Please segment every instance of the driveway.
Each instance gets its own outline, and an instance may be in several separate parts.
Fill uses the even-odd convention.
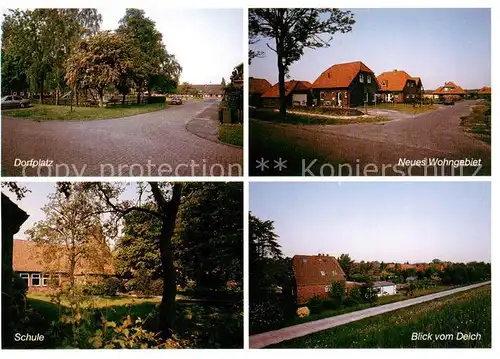
[[[463,174],[475,174],[490,175],[491,146],[464,133],[460,126],[460,117],[471,113],[471,107],[479,101],[462,101],[453,106],[443,106],[436,110],[418,115],[396,114],[391,111],[384,111],[384,115],[391,117],[392,121],[380,123],[337,125],[296,125],[261,122],[276,129],[277,135],[290,139],[299,145],[307,145],[315,150],[320,158],[328,158],[334,163],[342,162],[350,165],[353,175],[434,175],[435,171],[439,175],[460,175],[460,169],[448,164],[441,166],[428,166],[431,159],[464,160],[481,160],[481,166],[464,166]],[[303,168],[318,169],[323,163],[314,163],[314,166],[307,162]],[[428,161],[419,163],[403,164],[405,159],[412,161]],[[295,175],[306,175],[311,174],[304,171]],[[342,175],[350,175],[344,170]]]
[[[172,106],[165,110],[122,118],[90,121],[46,121],[38,122],[17,118],[2,117],[2,176],[179,176],[242,176],[243,160],[243,150],[204,139],[185,130],[187,123],[205,110],[218,105],[216,100],[186,102],[180,106]]]
[[[379,306],[340,315],[315,321],[292,326],[281,329],[249,336],[249,348],[263,348],[271,345],[335,327],[363,319],[407,307],[417,304],[426,302],[453,294],[476,288],[484,285],[491,284],[491,281],[476,284],[422,296],[415,298]]]

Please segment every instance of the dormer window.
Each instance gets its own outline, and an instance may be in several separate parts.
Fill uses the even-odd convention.
[[[367,83],[371,83],[371,76],[367,75]]]
[[[383,81],[382,84],[382,86],[386,86],[387,82],[386,84],[386,81]]]
[[[360,83],[364,83],[364,75],[361,73],[360,72],[359,79]]]
[[[320,271],[322,276],[325,276],[325,272],[324,271]]]

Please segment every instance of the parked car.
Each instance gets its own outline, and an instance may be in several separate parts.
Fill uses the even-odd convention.
[[[451,96],[446,96],[443,101],[443,104],[446,105],[454,105],[455,103],[455,99]]]
[[[28,107],[30,103],[29,99],[25,99],[21,97],[17,96],[10,95],[8,96],[4,96],[1,100],[1,108],[3,109],[12,108],[16,108],[20,107],[21,108]]]
[[[181,98],[176,96],[172,98],[170,102],[171,105],[182,105],[182,103],[183,103]]]

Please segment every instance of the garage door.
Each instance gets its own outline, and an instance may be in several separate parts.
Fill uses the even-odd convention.
[[[293,94],[292,101],[293,99],[293,105],[298,106],[307,106],[307,94]]]

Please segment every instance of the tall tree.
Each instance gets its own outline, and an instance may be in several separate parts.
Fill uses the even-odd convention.
[[[77,46],[68,60],[66,78],[69,84],[74,88],[83,89],[88,88],[97,90],[100,108],[104,106],[104,90],[106,86],[111,85],[123,84],[122,80],[137,70],[136,67],[138,55],[137,50],[131,41],[125,36],[106,31],[82,40]]]
[[[337,259],[338,262],[345,274],[347,279],[349,280],[350,279],[352,274],[353,274],[353,266],[354,262],[355,261],[350,258],[349,254],[341,254]]]
[[[227,282],[235,282],[241,289],[243,281],[243,185],[236,182],[230,183],[208,182],[206,183],[189,183],[184,185],[176,233],[177,256],[184,275],[196,281],[197,286],[206,289],[216,290],[225,288]]]
[[[140,55],[137,68],[135,72],[134,79],[137,91],[137,101],[140,102],[141,93],[146,90],[151,91],[160,77],[168,77],[177,83],[182,69],[173,55],[168,53],[163,42],[162,34],[156,28],[156,23],[146,16],[144,10],[138,9],[126,9],[125,15],[119,22],[117,33],[122,34],[132,39],[137,47]]]
[[[160,305],[159,326],[163,337],[167,338],[171,336],[174,325],[176,313],[176,276],[174,264],[172,238],[174,231],[181,198],[182,185],[178,183],[161,183],[157,182],[139,183],[135,201],[123,200],[120,197],[125,188],[119,184],[107,182],[103,183],[92,183],[86,182],[86,188],[99,196],[101,202],[105,204],[106,211],[110,213],[112,221],[117,222],[127,215],[134,212],[140,212],[148,214],[158,219],[161,223],[159,242],[163,276],[163,293]],[[154,203],[154,208],[149,208],[143,205],[143,201]]]
[[[280,113],[284,119],[286,115],[285,78],[291,65],[301,58],[306,48],[315,49],[329,46],[334,34],[338,32],[345,33],[352,30],[352,26],[355,22],[351,12],[337,9],[295,8],[270,8],[266,9],[249,9],[249,40],[251,45],[261,38],[274,40],[274,44],[266,43],[267,47],[276,53],[279,83],[280,105]],[[255,56],[255,52],[249,55]]]
[[[10,10],[4,17],[4,21],[2,25],[2,49],[6,58],[2,57],[2,69],[6,64],[8,69],[12,69],[12,60],[16,61],[15,73],[4,72],[7,77],[7,83],[12,83],[14,79],[22,80],[23,76],[27,79],[27,83],[32,91],[40,92],[42,102],[45,89],[58,89],[64,85],[65,62],[77,41],[98,31],[102,18],[96,9],[35,9],[33,10]]]
[[[49,203],[42,208],[46,218],[35,223],[33,227],[27,231],[30,239],[38,244],[41,255],[39,259],[45,267],[45,271],[51,273],[58,272],[63,268],[67,271],[71,285],[75,285],[75,270],[80,266],[90,267],[103,272],[111,259],[109,248],[101,224],[101,211],[96,196],[83,190],[81,184],[67,185],[65,192],[57,191],[49,196]]]

